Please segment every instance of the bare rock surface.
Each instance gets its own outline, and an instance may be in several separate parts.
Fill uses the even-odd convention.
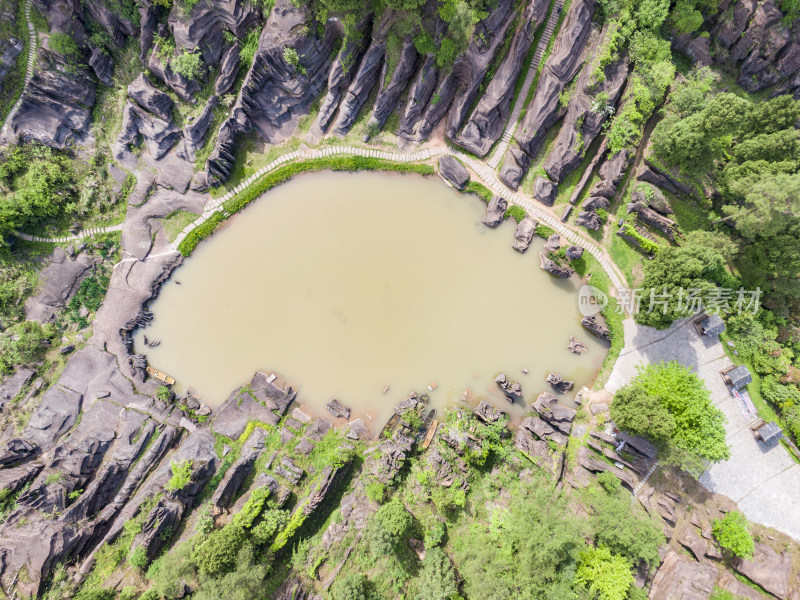
[[[37,50],[37,65],[34,73],[22,96],[19,108],[10,122],[10,131],[14,138],[26,141],[36,141],[55,148],[64,149],[72,144],[80,144],[88,141],[91,121],[91,109],[95,102],[96,89],[91,74],[80,67],[76,67],[67,59],[40,46]]]
[[[534,181],[533,194],[536,199],[547,206],[552,206],[554,203],[557,196],[557,185],[545,177],[537,176]]]
[[[142,108],[152,113],[165,121],[169,121],[172,117],[172,113],[174,106],[174,102],[168,95],[154,87],[146,75],[142,73],[128,86],[128,95],[133,100]]]
[[[531,243],[536,229],[536,222],[531,216],[526,216],[518,223],[515,235],[515,240],[512,246],[514,250],[523,253],[527,250]]]
[[[497,227],[505,218],[505,213],[508,205],[505,199],[499,196],[494,195],[488,204],[486,214],[482,221],[482,223],[490,227]]]
[[[475,414],[483,420],[488,423],[496,422],[505,416],[505,411],[497,408],[485,401],[481,401],[478,406],[474,410]]]
[[[459,159],[446,155],[439,158],[439,173],[442,178],[458,190],[463,190],[466,186],[470,178],[469,173]]]
[[[737,571],[775,596],[783,600],[788,598],[790,587],[790,580],[792,569],[791,558],[788,553],[779,554],[764,543],[756,543],[753,558],[738,561],[734,566]]]
[[[591,316],[585,316],[581,321],[581,325],[594,335],[599,338],[607,341],[611,341],[611,336],[610,331],[606,325],[600,320],[596,314]]]
[[[690,600],[707,600],[713,591],[718,572],[717,566],[707,562],[699,563],[694,561],[691,557],[669,550],[664,558],[653,580],[650,591],[650,600],[673,600],[677,599]]]

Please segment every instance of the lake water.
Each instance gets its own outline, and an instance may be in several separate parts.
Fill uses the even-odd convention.
[[[605,355],[606,347],[581,327],[577,303],[578,280],[560,281],[540,269],[538,255],[544,241],[537,238],[524,256],[513,250],[514,221],[491,230],[480,223],[486,207],[475,195],[459,195],[437,178],[381,173],[320,173],[304,175],[272,190],[231,219],[174,272],[151,307],[154,323],[134,337],[137,351],[146,354],[150,364],[175,377],[178,391],[190,388],[209,406],[219,406],[234,388],[248,381],[256,370],[276,373],[297,390],[300,405],[311,414],[327,414],[324,405],[335,396],[377,432],[390,415],[394,405],[412,390],[429,393],[433,408],[467,401],[472,406],[483,398],[519,417],[540,392],[550,389],[544,379],[551,370],[577,382],[575,391],[592,380]],[[500,371],[520,383],[527,402],[510,406],[492,381]],[[578,357],[566,350],[570,334],[587,344],[589,352]],[[155,349],[143,345],[142,335],[161,342]],[[569,403],[575,392],[563,397]]]

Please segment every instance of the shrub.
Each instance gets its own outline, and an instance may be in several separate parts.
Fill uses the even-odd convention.
[[[0,335],[0,374],[11,374],[18,366],[31,364],[42,360],[55,334],[55,328],[51,325],[42,325],[35,321],[26,321],[11,327]]]
[[[202,71],[201,55],[197,53],[192,53],[184,52],[174,57],[170,61],[170,67],[175,73],[189,80],[196,80],[200,78]]]
[[[164,385],[160,385],[156,391],[156,397],[160,400],[167,402],[171,399],[171,392],[169,386]]]
[[[300,62],[300,58],[297,50],[291,47],[284,47],[283,52],[283,58],[290,66],[294,67],[295,71],[305,75],[307,70],[302,66]]]
[[[148,565],[149,559],[148,561],[147,553],[144,547],[139,546],[129,555],[128,560],[131,565],[142,570],[146,569]]]
[[[231,570],[235,565],[237,555],[247,540],[247,534],[245,529],[236,523],[231,523],[223,528],[210,533],[200,545],[194,550],[193,557],[201,573],[213,576],[219,576]]]
[[[621,488],[621,483],[619,479],[610,472],[601,472],[597,477],[598,483],[609,493],[615,493]]]
[[[754,541],[747,528],[747,522],[743,514],[733,510],[722,518],[714,520],[712,527],[713,534],[722,549],[734,556],[741,558],[752,558],[754,550]]]
[[[379,504],[383,502],[385,495],[385,485],[377,481],[373,481],[366,485],[366,492],[367,496],[370,500]]]
[[[526,211],[521,207],[517,205],[511,205],[506,211],[504,216],[507,218],[510,217],[514,219],[519,224],[527,215]]]
[[[437,519],[431,519],[430,523],[428,523],[425,532],[424,542],[426,549],[441,545],[444,540],[447,530],[445,523]]]
[[[588,588],[593,598],[600,600],[626,600],[629,589],[634,581],[630,565],[624,557],[612,554],[608,548],[602,546],[597,548],[591,548],[581,553],[576,574],[576,582]]]
[[[72,37],[65,33],[57,32],[51,34],[48,41],[48,45],[51,50],[65,57],[65,58],[74,59],[78,57],[80,52],[77,44]]]
[[[172,476],[165,487],[170,491],[177,491],[182,489],[191,481],[192,469],[192,460],[187,459],[179,463],[173,462],[171,466]]]
[[[332,593],[334,600],[367,600],[368,596],[367,585],[367,580],[364,575],[355,573],[350,573],[336,579],[332,588]]]

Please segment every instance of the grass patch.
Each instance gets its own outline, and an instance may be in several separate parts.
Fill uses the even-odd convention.
[[[171,213],[162,219],[162,228],[170,243],[174,241],[182,230],[197,219],[198,215],[189,211],[179,210]]]
[[[595,380],[594,389],[602,389],[607,381],[615,363],[624,345],[623,322],[624,315],[618,311],[616,302],[610,296],[609,291],[612,287],[610,280],[597,260],[588,253],[584,253],[583,258],[585,258],[591,285],[601,290],[609,296],[609,304],[602,312],[611,334],[611,342],[606,356]]]
[[[630,284],[635,286],[638,282],[637,279],[643,278],[643,271],[635,271],[635,267],[641,264],[643,258],[641,254],[621,237],[612,233],[609,248],[609,253],[614,263],[623,273]]]
[[[185,256],[189,256],[200,242],[213,233],[226,216],[238,212],[270,189],[287,181],[297,174],[322,170],[345,171],[376,170],[417,173],[423,175],[431,175],[436,172],[432,166],[425,164],[397,163],[380,159],[356,156],[345,156],[341,157],[326,157],[291,163],[277,169],[271,173],[266,174],[252,185],[227,201],[223,205],[225,213],[216,212],[204,223],[189,233],[177,249]]]
[[[487,187],[480,183],[474,181],[470,181],[467,185],[463,191],[463,193],[472,193],[478,195],[484,203],[488,204],[493,196],[493,193]]]

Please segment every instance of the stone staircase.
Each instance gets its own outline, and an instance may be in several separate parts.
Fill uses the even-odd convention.
[[[18,110],[33,73],[38,43],[38,37],[34,26],[31,20],[31,16],[32,0],[26,0],[24,12],[29,32],[28,61],[23,87],[17,101],[9,112],[0,132],[0,143],[5,143],[9,134],[8,127]]]
[[[563,7],[563,0],[556,0],[551,10],[528,70],[526,77],[520,90],[505,130],[494,153],[486,163],[493,169],[497,169],[506,152],[515,132],[524,104],[534,80],[538,72],[538,68],[555,30]]]

